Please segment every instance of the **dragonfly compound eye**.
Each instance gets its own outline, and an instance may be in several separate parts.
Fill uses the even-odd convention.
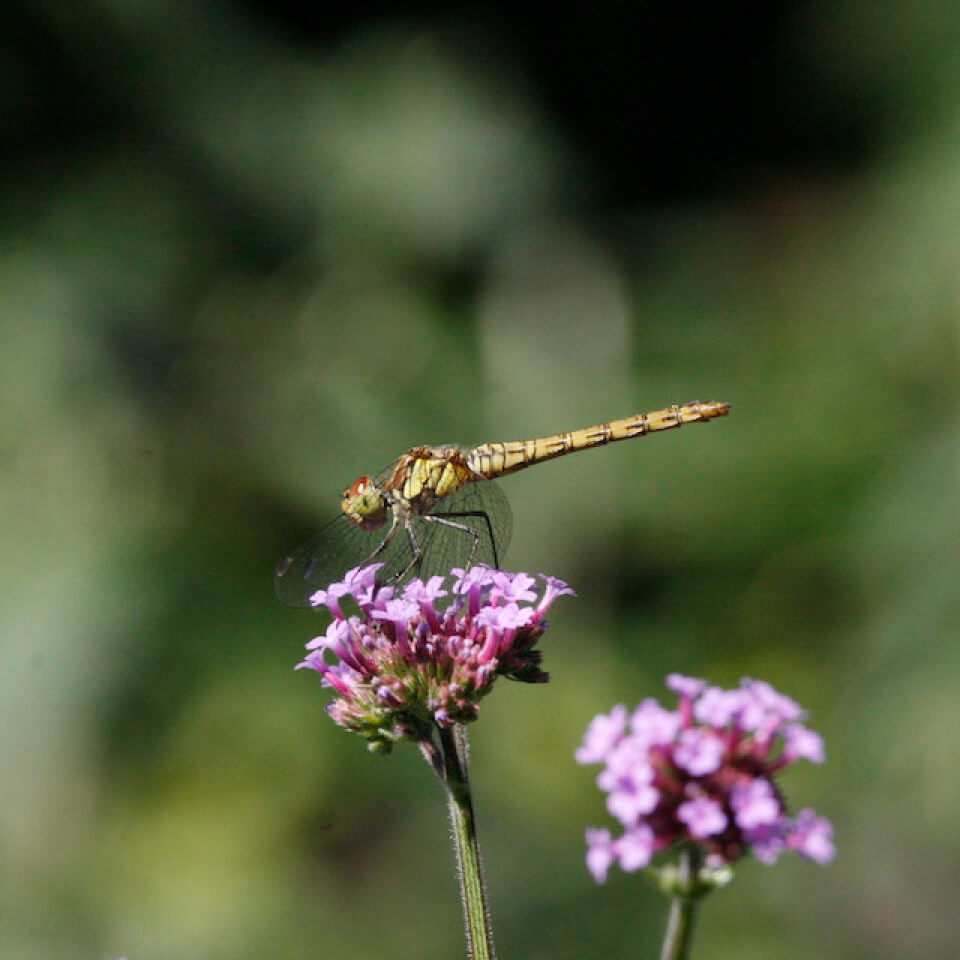
[[[342,512],[350,521],[368,530],[377,529],[385,523],[387,514],[387,506],[382,492],[369,477],[360,477],[344,492],[341,507]]]

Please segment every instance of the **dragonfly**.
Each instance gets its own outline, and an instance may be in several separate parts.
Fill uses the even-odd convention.
[[[731,405],[716,401],[693,401],[573,431],[520,441],[484,443],[469,450],[456,446],[414,446],[375,477],[360,476],[342,494],[341,513],[276,566],[275,587],[280,600],[291,606],[309,606],[312,594],[339,580],[352,568],[379,562],[378,583],[399,583],[411,574],[424,576],[482,562],[499,569],[512,533],[512,515],[506,498],[496,480],[539,463],[583,450],[725,416]]]

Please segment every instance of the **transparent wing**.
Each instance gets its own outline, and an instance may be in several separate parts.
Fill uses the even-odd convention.
[[[380,547],[390,530],[389,522],[379,529],[370,531],[356,525],[341,514],[280,562],[276,567],[275,586],[279,599],[287,605],[299,607],[308,606],[310,597],[315,591],[341,579],[347,571],[368,561],[383,563],[380,579],[386,580],[399,574],[410,564],[412,553],[408,539],[402,527],[383,552],[371,560],[371,555]]]
[[[308,606],[310,597],[315,591],[341,579],[349,569],[371,562],[384,564],[377,577],[381,583],[397,579],[408,571],[413,575],[427,577],[471,564],[486,563],[496,567],[502,565],[512,530],[511,512],[505,495],[495,482],[481,480],[469,484],[447,497],[443,497],[426,517],[417,515],[411,516],[411,532],[421,552],[421,563],[411,568],[414,555],[407,532],[402,526],[380,554],[373,556],[389,534],[390,525],[369,532],[340,515],[279,563],[276,569],[275,586],[279,600],[291,606]]]
[[[417,517],[415,521],[415,534],[422,548],[423,556],[418,575],[422,577],[448,573],[453,567],[464,567],[468,564],[484,563],[498,567],[502,566],[512,531],[512,515],[506,497],[497,483],[487,480],[479,480],[467,485],[448,497],[443,497],[426,517]],[[468,531],[439,522],[444,521],[474,530],[478,535],[476,540]]]

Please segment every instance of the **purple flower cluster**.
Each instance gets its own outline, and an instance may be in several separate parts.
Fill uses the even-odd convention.
[[[707,867],[719,868],[732,863],[750,849],[763,863],[772,863],[786,849],[823,864],[834,856],[831,823],[807,808],[791,820],[773,776],[799,758],[820,764],[825,758],[822,738],[801,723],[805,715],[797,703],[762,681],[744,679],[738,689],[727,690],[707,685],[705,681],[673,674],[667,678],[667,686],[679,696],[678,708],[670,712],[650,697],[629,714],[623,705],[593,719],[575,756],[579,764],[603,763],[596,784],[607,793],[607,809],[624,826],[624,833],[615,840],[607,829],[587,829],[587,866],[597,881],[602,883],[614,861],[627,872],[646,867],[655,854],[679,842],[693,842],[705,852]]]
[[[310,653],[297,667],[317,670],[323,685],[333,688],[339,696],[326,707],[336,723],[367,738],[373,750],[386,751],[397,740],[428,741],[436,728],[476,720],[479,700],[490,691],[497,675],[527,682],[545,682],[549,676],[540,669],[541,653],[534,647],[547,626],[544,616],[557,596],[574,593],[564,582],[540,574],[544,584],[539,598],[535,579],[524,573],[508,573],[479,565],[468,570],[453,569],[450,590],[444,589],[445,578],[415,579],[402,586],[376,586],[377,565],[350,570],[342,581],[316,593],[310,600],[313,606],[325,606],[334,617],[325,634],[306,644]],[[359,612],[345,612],[342,603],[346,598]],[[446,596],[451,599],[443,610],[436,603]]]

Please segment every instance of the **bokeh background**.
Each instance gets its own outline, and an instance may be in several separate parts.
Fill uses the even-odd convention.
[[[571,581],[580,597],[558,602],[545,646],[550,685],[498,687],[472,732],[478,813],[501,955],[526,958],[655,957],[666,906],[641,878],[617,873],[599,889],[583,869],[583,828],[608,823],[591,769],[577,768],[571,755],[592,714],[657,694],[671,669],[731,684],[759,675],[802,702],[828,743],[829,764],[790,771],[784,784],[795,808],[811,804],[837,824],[836,864],[747,862],[702,912],[697,958],[956,958],[960,823],[958,318],[960,314],[960,11],[948,0],[648,4],[521,10],[499,3],[314,5],[203,0],[7,0],[0,11],[0,282],[2,726],[0,956],[17,960],[420,957],[462,956],[460,920],[441,793],[412,747],[378,759],[327,719],[314,677],[291,671],[321,618],[275,602],[273,563],[335,512],[342,487],[418,443],[521,439],[696,398],[731,401],[730,419],[573,457],[504,480],[516,517],[508,568],[544,570]]]

